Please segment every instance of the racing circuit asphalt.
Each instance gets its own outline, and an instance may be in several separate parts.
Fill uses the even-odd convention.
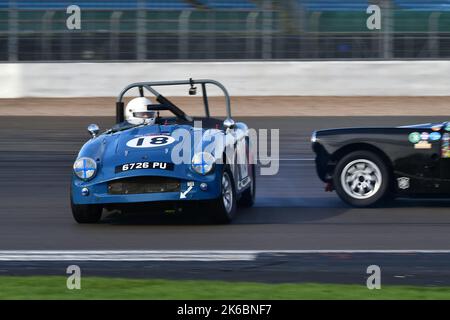
[[[335,193],[325,193],[323,184],[316,176],[309,138],[313,129],[348,126],[398,125],[448,120],[441,117],[326,117],[242,118],[252,128],[280,128],[280,169],[276,176],[258,176],[256,204],[254,208],[241,210],[232,225],[210,225],[191,216],[184,217],[138,214],[120,215],[113,213],[103,218],[102,223],[95,225],[77,225],[72,218],[69,203],[69,182],[72,164],[78,149],[88,137],[85,127],[94,121],[104,129],[113,123],[113,118],[65,117],[0,117],[0,250],[106,249],[187,250],[234,250],[239,249],[260,250],[339,249],[450,249],[450,201],[440,200],[397,200],[386,208],[354,209],[342,203]]]
[[[65,117],[0,117],[0,250],[446,250],[450,249],[450,200],[415,200],[401,199],[384,208],[356,209],[343,204],[335,193],[325,193],[323,184],[316,175],[309,139],[311,132],[316,129],[346,126],[392,126],[418,123],[446,121],[445,117],[321,117],[239,118],[253,128],[280,128],[280,169],[276,176],[258,176],[256,204],[254,208],[241,210],[232,225],[211,225],[194,215],[171,216],[156,214],[129,213],[122,216],[114,212],[105,216],[100,224],[92,225],[79,225],[72,219],[69,202],[69,184],[72,164],[80,147],[88,137],[85,127],[91,123],[98,123],[102,129],[113,124],[113,118]],[[283,258],[284,264],[279,265],[281,256],[272,253],[251,263],[207,264],[185,264],[161,262],[149,266],[116,262],[116,268],[100,263],[83,263],[93,274],[102,275],[233,279],[263,281],[298,281],[359,282],[361,275],[354,271],[373,262],[372,255],[344,254],[298,254],[291,258]],[[408,273],[405,269],[416,262],[415,267],[421,275],[408,283],[450,284],[450,253],[427,255],[378,255],[376,261],[382,260],[392,265],[391,276],[394,283],[398,283],[396,275]],[[0,262],[0,274],[61,273],[61,263],[17,262]],[[299,275],[299,269],[307,272]],[[347,260],[347,265],[338,264]]]

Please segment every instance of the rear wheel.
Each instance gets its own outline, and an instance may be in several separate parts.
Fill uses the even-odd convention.
[[[76,221],[77,222],[81,224],[94,223],[96,223],[100,221],[102,214],[102,206],[98,205],[93,205],[89,204],[85,205],[78,205],[74,204],[71,199],[71,207],[73,216]]]
[[[353,206],[360,207],[366,207],[378,204],[385,199],[389,189],[390,181],[389,172],[386,164],[379,156],[372,152],[368,151],[355,151],[343,157],[337,164],[333,178],[333,183],[337,193],[342,200]]]
[[[236,194],[233,180],[229,169],[228,168],[223,171],[221,181],[221,191],[220,196],[216,199],[212,201],[210,208],[212,215],[214,221],[221,224],[230,223],[234,217],[236,213],[237,202],[236,201]]]

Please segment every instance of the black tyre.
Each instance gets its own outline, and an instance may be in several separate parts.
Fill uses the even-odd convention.
[[[338,163],[335,169],[333,179],[333,183],[337,193],[342,200],[351,205],[357,207],[367,207],[379,204],[385,199],[389,191],[390,181],[390,176],[388,168],[385,162],[375,153],[368,151],[355,151],[344,156]]]
[[[221,186],[221,192],[219,198],[212,201],[209,209],[212,216],[213,222],[223,224],[230,223],[234,217],[236,213],[237,205],[235,188],[233,179],[230,171],[227,167],[222,173]]]
[[[256,178],[256,172],[255,165],[251,164],[249,169],[249,173],[251,180],[250,187],[245,190],[242,194],[241,197],[238,202],[239,205],[245,207],[251,207],[253,206],[255,202],[256,188],[256,181],[255,176]]]
[[[96,223],[100,221],[102,214],[102,206],[96,205],[74,205],[71,199],[71,207],[73,216],[76,221],[77,222],[81,224],[94,223]]]

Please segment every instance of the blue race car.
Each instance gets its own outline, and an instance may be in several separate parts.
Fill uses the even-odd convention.
[[[87,127],[92,137],[82,147],[73,166],[73,172],[71,186],[71,206],[74,219],[79,223],[97,223],[101,218],[103,209],[122,209],[138,207],[155,207],[170,211],[179,211],[190,204],[205,214],[211,215],[216,223],[229,223],[235,215],[238,204],[249,207],[253,205],[255,198],[255,158],[247,126],[243,123],[233,121],[231,117],[230,97],[224,86],[215,80],[190,80],[181,81],[145,82],[132,84],[121,90],[116,103],[116,125],[100,134],[98,125],[93,124]],[[188,115],[168,99],[158,92],[154,87],[187,85],[190,95],[195,95],[197,90],[196,85],[201,85],[205,116],[194,118]],[[227,116],[224,121],[210,117],[207,89],[207,85],[219,87],[225,95]],[[131,89],[138,89],[139,96],[133,99],[125,106],[124,95]],[[153,95],[156,103],[143,95],[145,90]]]

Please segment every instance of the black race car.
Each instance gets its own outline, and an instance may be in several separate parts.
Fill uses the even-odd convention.
[[[342,200],[354,206],[361,207],[371,206],[379,203],[383,200],[397,196],[432,197],[450,197],[450,122],[435,124],[424,124],[390,128],[347,128],[322,130],[314,132],[311,137],[313,150],[316,154],[316,164],[317,172],[321,180],[327,183],[327,191],[335,190]]]

